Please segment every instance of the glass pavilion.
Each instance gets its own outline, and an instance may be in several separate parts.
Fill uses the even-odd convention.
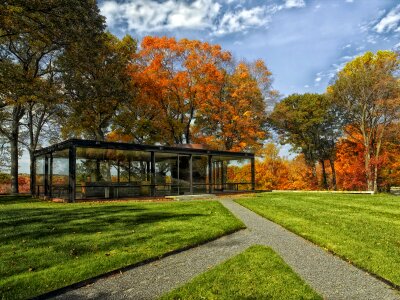
[[[72,202],[83,199],[111,199],[135,197],[155,197],[171,195],[196,194],[255,190],[255,180],[254,153],[220,151],[192,148],[188,144],[177,147],[144,145],[86,140],[71,139],[36,151],[35,155],[35,174],[31,178],[34,182],[36,196],[43,196],[51,198],[59,198]],[[248,164],[251,167],[243,182],[235,182],[227,177],[229,169]]]

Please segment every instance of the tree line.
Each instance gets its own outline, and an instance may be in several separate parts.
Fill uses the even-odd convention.
[[[148,36],[139,41],[128,35],[120,39],[106,31],[105,20],[100,14],[95,1],[61,0],[14,0],[0,3],[0,167],[7,167],[11,169],[12,192],[18,193],[18,161],[23,149],[28,151],[32,162],[34,151],[45,144],[68,138],[81,138],[139,143],[171,145],[189,143],[203,143],[214,149],[241,151],[254,151],[264,156],[264,162],[259,162],[257,169],[259,188],[286,188],[363,189],[374,190],[397,183],[400,172],[399,150],[399,121],[400,107],[399,54],[389,51],[368,52],[348,63],[336,76],[324,94],[293,94],[279,101],[279,93],[272,88],[272,74],[262,60],[238,61],[218,45],[195,40]],[[290,162],[277,156],[277,149],[266,143],[275,133],[282,144],[289,144],[299,156]],[[230,176],[239,176],[247,171],[245,167]],[[31,174],[35,173],[31,162]]]
[[[40,0],[36,1],[15,0],[4,2],[0,5],[0,130],[2,165],[11,169],[12,193],[18,193],[18,160],[24,148],[28,151],[31,159],[30,173],[34,175],[33,155],[35,150],[46,144],[69,138],[79,138],[170,145],[188,143],[207,143],[213,148],[227,150],[256,150],[261,148],[264,140],[267,136],[267,103],[271,103],[278,96],[271,86],[271,73],[261,59],[253,62],[236,61],[228,51],[224,51],[220,46],[194,40],[159,37],[144,37],[141,42],[128,35],[120,39],[106,31],[104,17],[100,15],[95,1]]]
[[[270,124],[277,130],[281,142],[290,144],[303,155],[306,165],[311,168],[312,178],[317,181],[316,168],[318,164],[321,169],[321,183],[316,185],[326,189],[330,188],[337,189],[335,161],[340,162],[340,172],[344,169],[343,158],[349,166],[347,172],[341,172],[341,181],[345,178],[349,181],[362,181],[356,184],[341,183],[341,188],[362,188],[377,192],[380,188],[391,184],[390,180],[396,179],[393,183],[400,183],[400,173],[398,169],[400,144],[399,137],[400,104],[399,55],[392,51],[378,51],[377,53],[367,52],[347,63],[342,70],[338,72],[325,94],[320,95],[316,94],[292,95],[284,99],[275,106],[273,113],[269,116]],[[326,166],[330,165],[330,187],[328,182]],[[391,169],[392,176],[386,176],[382,171]],[[392,155],[392,163],[387,159]],[[348,176],[357,169],[355,174]]]

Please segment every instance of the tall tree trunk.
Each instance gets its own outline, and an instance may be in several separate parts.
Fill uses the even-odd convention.
[[[313,164],[311,165],[312,175],[312,176],[315,186],[318,187],[318,178],[317,173],[316,166],[317,165]]]
[[[368,191],[372,191],[373,189],[373,179],[371,167],[370,163],[371,159],[369,148],[369,146],[365,151],[364,157],[365,161],[365,169],[366,173],[367,189]]]
[[[383,129],[377,141],[375,156],[374,168],[374,172],[373,177],[374,175],[373,185],[373,189],[374,193],[377,193],[378,191],[378,164],[380,153],[382,141],[383,133]]]
[[[18,174],[19,153],[18,152],[18,136],[19,134],[18,129],[12,131],[11,136],[12,138],[10,142],[11,165],[11,191],[14,195],[19,193]]]
[[[332,175],[332,184],[333,190],[337,190],[336,173],[334,161],[335,160],[331,159],[329,161],[330,163]]]
[[[324,189],[328,189],[327,177],[326,173],[325,162],[324,160],[320,160],[320,162],[322,169],[322,184]]]
[[[19,137],[20,121],[24,113],[23,107],[19,103],[13,107],[12,116],[11,128],[10,137],[10,141],[11,163],[11,190],[13,194],[18,194],[19,192],[18,175],[19,153],[18,147]]]
[[[371,159],[370,146],[370,133],[368,133],[365,129],[365,120],[364,122],[365,117],[363,115],[363,122],[360,129],[363,137],[364,147],[364,164],[366,175],[367,190],[372,192],[373,188],[373,180],[371,167],[370,163]]]

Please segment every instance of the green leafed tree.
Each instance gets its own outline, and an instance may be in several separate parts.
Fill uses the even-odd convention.
[[[363,55],[356,58],[347,64],[338,74],[336,80],[333,85],[328,88],[328,92],[336,104],[342,111],[349,129],[346,133],[364,146],[364,157],[367,188],[376,192],[378,189],[378,185],[377,181],[380,156],[382,151],[382,143],[384,140],[389,126],[400,119],[400,89],[399,72],[400,61],[397,53],[390,51],[378,51],[377,53],[367,52]]]
[[[97,39],[92,41],[92,47],[85,49],[79,47],[68,49],[57,63],[62,71],[62,78],[64,85],[66,100],[64,104],[64,112],[61,117],[63,136],[68,137],[83,137],[98,140],[105,140],[107,134],[110,129],[111,124],[122,104],[132,100],[134,96],[132,82],[127,73],[127,67],[131,61],[131,56],[136,52],[136,42],[131,36],[126,36],[121,40],[109,33],[105,33]]]
[[[334,163],[336,142],[341,134],[342,123],[337,110],[328,97],[324,95],[307,93],[302,95],[294,94],[287,97],[277,104],[269,118],[270,123],[279,135],[280,139],[283,144],[290,144],[294,150],[301,152],[304,156],[308,165],[313,168],[314,177],[317,180],[315,165],[317,161],[321,164],[323,178],[322,179],[322,186],[328,189],[325,161],[329,160],[332,172],[332,187],[336,190],[336,179]]]
[[[86,40],[86,48],[91,40],[104,30],[104,19],[100,14],[95,0],[13,0],[0,2],[0,71],[0,116],[5,121],[1,123],[1,132],[10,142],[11,162],[12,192],[18,193],[18,143],[20,132],[21,121],[27,111],[27,104],[31,107],[34,102],[38,100],[43,89],[42,84],[51,77],[49,73],[53,71],[54,60],[57,56],[77,42],[83,44]]]

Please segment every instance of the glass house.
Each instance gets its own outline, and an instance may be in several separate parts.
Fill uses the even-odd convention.
[[[191,145],[183,145],[178,147],[145,145],[72,139],[48,147],[40,149],[35,152],[35,174],[31,179],[34,183],[36,196],[43,196],[51,198],[60,198],[70,202],[86,199],[111,199],[141,197],[158,197],[172,195],[233,192],[255,189],[254,153],[209,150]],[[247,171],[240,182],[235,181],[233,176],[229,176],[236,167],[248,165]]]

